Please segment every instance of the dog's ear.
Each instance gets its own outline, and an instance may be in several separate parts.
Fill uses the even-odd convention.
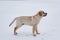
[[[42,16],[42,14],[43,13],[39,12],[39,15]]]

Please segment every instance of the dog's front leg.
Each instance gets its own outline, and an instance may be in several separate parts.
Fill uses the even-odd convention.
[[[35,35],[37,34],[41,34],[39,33],[38,33],[37,26],[38,25],[34,25],[33,28],[33,36],[37,36]],[[35,33],[36,33],[36,34],[35,34]]]
[[[41,34],[38,32],[37,25],[36,27],[35,31],[36,29],[36,34]]]
[[[36,36],[35,31],[35,26],[33,26],[33,36]]]
[[[35,25],[33,25],[33,36],[36,36],[36,34],[35,34],[37,30],[36,29],[37,26]]]

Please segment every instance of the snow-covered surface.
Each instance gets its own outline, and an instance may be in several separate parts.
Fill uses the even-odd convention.
[[[60,5],[59,1],[51,1],[49,2],[47,1],[43,2],[45,1],[40,2],[42,1],[33,1],[35,2],[31,1],[0,1],[0,40],[60,40]],[[44,18],[43,17],[41,21],[38,25],[38,30],[40,33],[40,35],[38,35],[35,37],[32,36],[32,27],[30,26],[25,25],[21,28],[17,30],[18,34],[19,35],[15,36],[13,35],[13,31],[15,26],[15,22],[10,28],[9,25],[9,24],[15,17],[20,16],[30,16],[36,14],[39,10],[43,10],[49,14],[45,17]]]

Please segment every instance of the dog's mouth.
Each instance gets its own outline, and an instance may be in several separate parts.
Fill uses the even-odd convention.
[[[47,16],[47,13],[44,13],[43,17],[44,15],[44,17]]]

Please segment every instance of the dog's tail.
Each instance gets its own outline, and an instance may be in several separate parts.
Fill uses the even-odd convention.
[[[9,25],[9,27],[14,23],[17,18],[15,18]]]

